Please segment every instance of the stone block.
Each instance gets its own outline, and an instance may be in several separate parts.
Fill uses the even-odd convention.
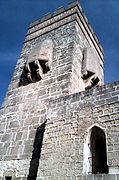
[[[14,128],[18,128],[19,126],[19,122],[17,121],[11,121],[9,127],[10,129]]]
[[[85,180],[94,180],[94,176],[92,175],[87,175],[86,177],[85,175]]]
[[[21,140],[22,134],[22,132],[17,132],[16,137],[15,141],[16,139],[16,141]]]
[[[101,174],[98,175],[98,174],[94,175],[93,176],[94,180],[103,180],[103,175]]]
[[[106,175],[107,174],[103,175],[103,179],[101,180],[116,180],[116,178],[115,174],[108,174]]]
[[[29,139],[35,139],[36,130],[31,130],[29,134]]]
[[[112,97],[106,100],[107,104],[117,102],[118,100],[118,96],[114,96],[116,97]]]
[[[15,147],[11,147],[10,150],[10,154],[8,155],[17,155],[19,147],[20,146],[13,146]]]
[[[33,149],[33,146],[31,145],[27,145],[29,144],[25,145],[24,149],[24,153],[27,154],[31,153]]]
[[[3,133],[6,125],[6,123],[1,123],[0,126],[0,133]]]
[[[82,175],[83,176],[78,176],[77,175],[76,180],[87,180],[85,179],[86,177]]]
[[[1,140],[1,142],[9,142],[11,139],[11,134],[9,133],[5,133],[7,134],[4,134]]]
[[[46,180],[42,177],[37,177],[36,180]]]
[[[69,78],[69,74],[65,74],[57,77],[57,81],[61,81],[65,79],[68,79]]]

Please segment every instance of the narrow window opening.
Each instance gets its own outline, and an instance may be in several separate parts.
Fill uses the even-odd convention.
[[[48,61],[46,60],[40,60],[39,62],[43,70],[44,75],[46,73],[50,70],[50,69],[48,65]]]
[[[5,176],[5,180],[12,180],[12,176]]]
[[[95,126],[92,129],[90,139],[91,146],[92,160],[92,173],[95,174],[102,173],[107,174],[108,172],[107,159],[106,144],[106,139],[105,134],[103,130]]]
[[[89,71],[87,71],[87,74],[83,76],[83,80],[87,80],[89,78],[94,75],[94,73]]]
[[[92,64],[93,62],[90,56],[91,51],[90,53],[89,49],[85,48],[82,53],[82,78],[85,84],[85,90],[89,89],[97,85],[97,83],[98,85],[100,80],[98,74],[97,66],[94,61],[94,64]]]
[[[96,86],[99,82],[100,81],[98,77],[93,77],[92,80],[92,87]]]
[[[40,158],[42,145],[44,133],[45,132],[46,120],[42,125],[38,127],[36,133],[33,147],[34,147],[32,155],[32,159],[31,159],[29,171],[28,180],[36,180],[37,176],[38,169],[39,165],[39,160]]]
[[[24,67],[20,80],[19,85],[20,86],[26,85],[30,83],[34,83],[41,80],[43,78],[44,74],[46,74],[49,70],[50,72],[50,69],[49,64],[47,60],[39,60],[37,61],[38,63],[39,64],[35,63],[35,61],[29,63],[28,66],[29,67]]]
[[[92,76],[90,73],[86,75],[90,77],[87,78],[87,80],[85,80],[85,82],[87,85],[85,88],[85,90],[89,89],[95,86],[99,83],[99,79],[96,75],[95,77],[95,74],[92,74]]]
[[[34,62],[30,62],[32,63],[29,63],[29,65],[31,72],[31,76],[32,82],[37,82],[39,80],[37,76],[37,72],[36,74],[38,67]]]

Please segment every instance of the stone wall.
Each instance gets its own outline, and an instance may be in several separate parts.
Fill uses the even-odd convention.
[[[29,170],[30,158],[32,154],[33,147],[33,143],[35,136],[36,130],[39,125],[47,119],[40,162],[38,176],[43,177],[46,179],[54,179],[58,178],[63,179],[71,177],[73,178],[80,177],[83,171],[84,151],[84,146],[88,132],[89,127],[95,124],[105,129],[107,145],[107,151],[109,171],[110,174],[114,174],[119,172],[118,166],[119,160],[119,148],[118,150],[119,142],[119,133],[118,129],[119,125],[119,82],[114,82],[114,83],[82,92],[66,96],[56,99],[50,101],[47,105],[47,109],[39,109],[39,114],[34,117],[30,116],[35,113],[33,112],[29,115],[25,119],[22,126],[18,125],[20,121],[20,116],[17,112],[17,116],[12,116],[15,114],[13,113],[6,116],[8,121],[3,121],[6,119],[2,119],[1,124],[1,144],[2,150],[1,154],[0,171],[2,177],[3,171],[11,171],[17,177],[27,176]],[[7,128],[7,133],[3,134],[3,130],[7,126],[12,128]],[[22,116],[26,117],[27,114],[28,111],[24,110],[24,115],[22,112]],[[16,122],[8,120],[11,117],[15,117]],[[4,128],[3,125],[7,125]]]
[[[119,82],[115,82],[115,83],[107,85],[102,87],[98,87],[91,90],[78,93],[74,94],[50,101],[48,106],[47,119],[47,124],[44,137],[44,141],[42,151],[39,172],[39,174],[44,177],[60,177],[62,180],[67,174],[67,177],[76,177],[83,173],[84,148],[84,144],[88,133],[88,128],[95,124],[105,129],[107,145],[108,164],[109,168],[109,173],[118,173],[119,171],[118,167],[119,159],[118,160],[119,150],[118,148],[119,144],[119,133],[118,129],[119,125],[118,123],[119,115],[119,108],[118,110],[119,102]]]
[[[51,71],[47,73],[43,80],[38,82],[29,84],[25,86],[20,86],[19,88],[19,83],[20,79],[26,59],[26,54],[30,51],[26,44],[23,49],[19,60],[16,67],[15,72],[11,81],[5,100],[1,109],[1,113],[0,122],[1,120],[0,129],[0,142],[1,146],[0,153],[0,176],[3,176],[4,171],[9,170],[15,172],[17,177],[21,176],[28,175],[30,160],[32,153],[34,140],[37,127],[39,126],[46,120],[47,104],[51,98],[56,97],[62,96],[64,94],[68,94],[69,78],[70,78],[71,60],[70,55],[72,51],[72,47],[70,44],[72,36],[67,35],[67,31],[72,34],[74,23],[71,24],[62,27],[53,32],[35,40],[31,44],[30,42],[30,47],[40,42],[50,36],[54,40],[55,46],[53,60],[52,64]],[[20,169],[19,164],[22,165]],[[69,41],[67,43],[66,39]]]

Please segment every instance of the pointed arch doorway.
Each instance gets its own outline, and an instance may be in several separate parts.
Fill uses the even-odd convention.
[[[107,158],[106,143],[106,139],[105,132],[100,128],[96,126],[94,126],[94,128],[93,126],[91,130],[90,141],[90,149],[92,157],[92,174],[96,174],[100,173],[102,174],[106,174],[108,173]]]
[[[97,125],[92,125],[88,130],[88,132],[85,143],[84,144],[84,152],[83,169],[83,174],[106,174],[108,173],[107,158],[106,138],[105,132],[102,128]]]

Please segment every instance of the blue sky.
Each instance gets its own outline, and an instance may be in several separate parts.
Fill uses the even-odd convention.
[[[48,12],[54,13],[55,9],[61,6],[67,7],[68,3],[72,2],[72,0],[19,0],[21,1],[15,0],[0,0],[0,104],[1,104],[5,95],[7,89],[17,61],[23,44],[24,38],[28,28],[29,24],[35,20],[39,19]],[[105,84],[115,81],[119,80],[119,0],[80,0],[80,3],[92,27],[104,49],[105,55]]]

